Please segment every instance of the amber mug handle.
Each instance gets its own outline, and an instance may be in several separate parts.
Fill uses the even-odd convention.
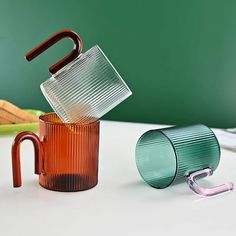
[[[21,172],[20,157],[20,144],[25,140],[31,140],[34,146],[35,158],[35,174],[41,174],[42,170],[42,153],[43,149],[42,148],[42,144],[38,136],[32,132],[21,132],[16,136],[12,145],[12,161],[13,181],[13,186],[16,187],[20,187],[22,184]]]
[[[73,31],[69,30],[62,30],[55,34],[27,53],[25,54],[25,58],[29,61],[31,61],[49,48],[62,39],[67,38],[68,38],[73,41],[74,45],[74,49],[69,54],[53,65],[49,68],[49,72],[53,74],[54,74],[69,63],[73,61],[76,57],[77,58],[82,51],[82,40],[78,34]]]

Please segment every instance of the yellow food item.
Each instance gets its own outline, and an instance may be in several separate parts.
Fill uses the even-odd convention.
[[[0,100],[0,124],[10,124],[21,123],[25,123],[38,122],[38,117],[35,116],[30,114],[23,110],[13,104],[9,102],[4,100]]]

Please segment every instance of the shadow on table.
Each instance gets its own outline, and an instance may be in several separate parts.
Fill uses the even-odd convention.
[[[145,182],[141,180],[139,181],[128,182],[119,187],[123,188],[127,190],[127,191],[131,191],[138,195],[142,194],[142,196],[153,198],[153,196],[158,200],[170,200],[175,199],[181,197],[190,198],[194,200],[197,198],[195,197],[199,198],[199,196],[192,191],[185,182],[175,184],[163,189],[161,189],[155,188],[145,183]]]

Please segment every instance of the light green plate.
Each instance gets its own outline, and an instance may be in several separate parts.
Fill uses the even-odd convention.
[[[24,131],[30,131],[37,132],[38,130],[39,123],[37,122],[33,123],[28,123],[16,124],[12,124],[0,125],[0,136],[7,135],[14,135]],[[38,117],[43,114],[44,114],[44,112],[39,110],[25,109],[27,112]]]

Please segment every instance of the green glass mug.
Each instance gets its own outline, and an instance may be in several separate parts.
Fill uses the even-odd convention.
[[[233,184],[231,183],[224,184],[213,188],[203,188],[196,183],[197,179],[212,175],[219,163],[220,159],[220,147],[217,139],[212,130],[204,125],[199,124],[185,127],[173,127],[148,131],[141,136],[138,141],[136,147],[136,164],[140,174],[146,183],[156,188],[162,189],[167,187],[172,184],[186,180],[190,188],[196,193],[203,196],[212,196],[224,192],[229,191],[233,189]]]

